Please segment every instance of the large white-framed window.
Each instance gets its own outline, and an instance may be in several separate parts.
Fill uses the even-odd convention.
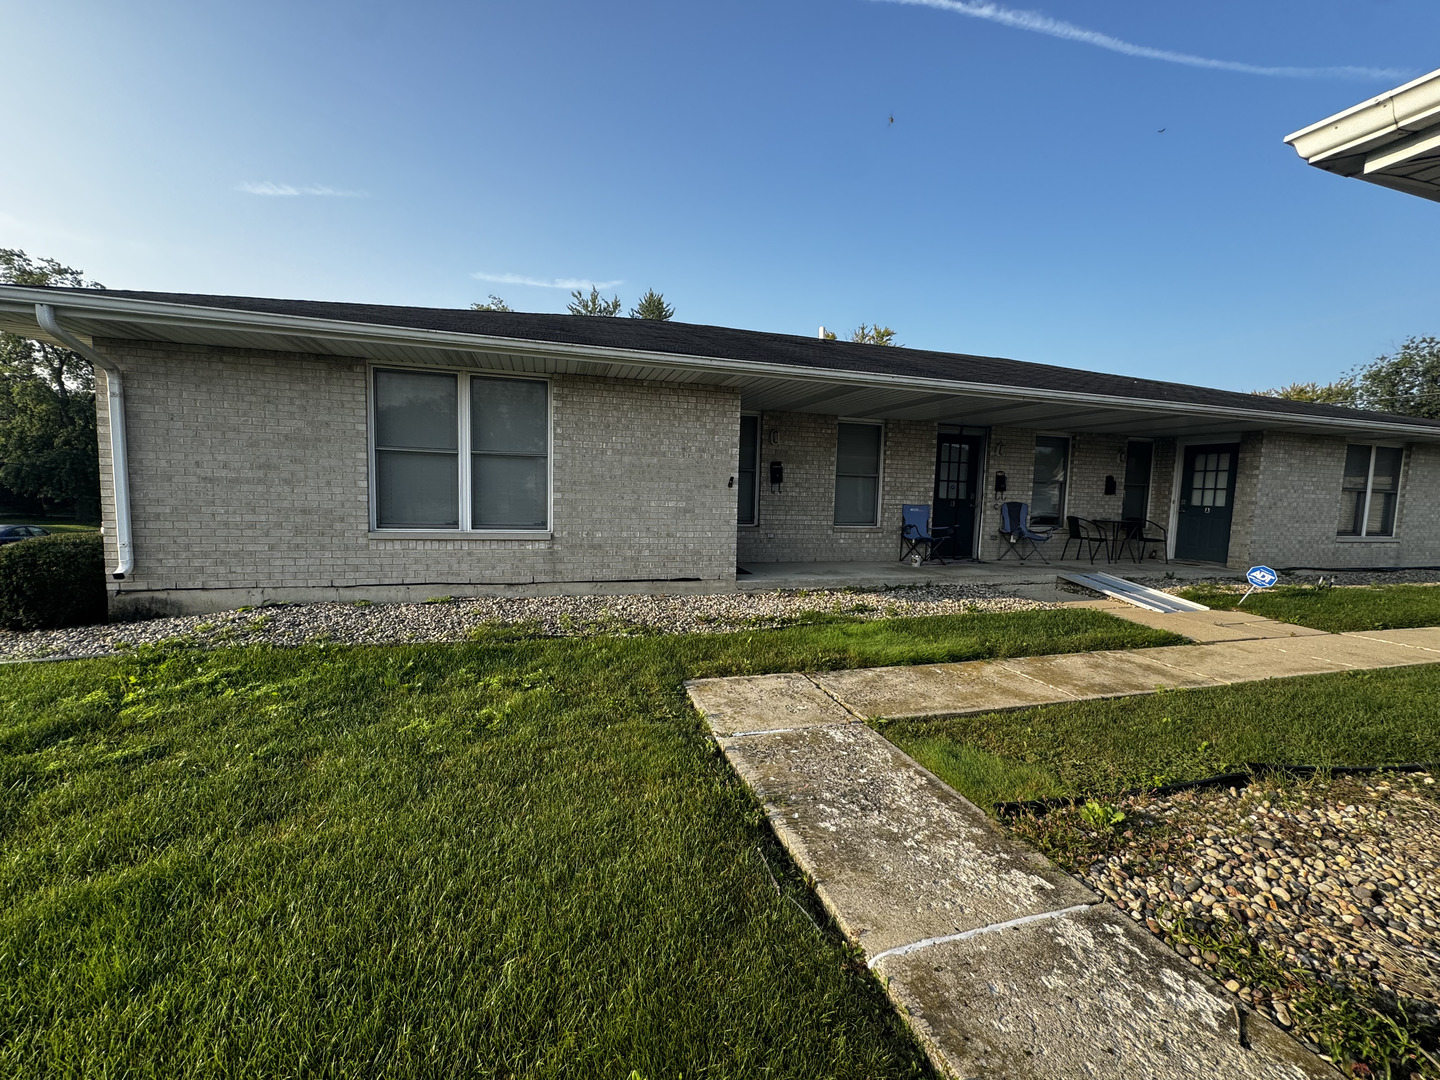
[[[547,380],[425,369],[371,368],[371,483],[372,526],[376,531],[549,534],[551,512],[551,442],[550,385]]]
[[[1347,446],[1341,496],[1337,535],[1343,537],[1393,537],[1404,448],[1393,446],[1352,444]]]
[[[860,527],[873,527],[878,525],[884,434],[883,423],[871,421],[842,421],[837,424],[837,440],[834,521],[835,526]]]
[[[1029,520],[1035,525],[1058,526],[1065,516],[1070,440],[1067,436],[1039,435],[1035,441],[1031,502]]]
[[[760,416],[756,414],[742,414],[740,418],[740,432],[737,477],[737,524],[741,526],[754,526],[758,524],[758,478],[760,447]]]

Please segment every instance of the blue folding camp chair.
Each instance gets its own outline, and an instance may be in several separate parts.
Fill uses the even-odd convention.
[[[931,561],[946,564],[938,552],[953,531],[949,528],[933,528],[930,523],[931,509],[929,505],[906,504],[902,506],[901,562],[910,557],[916,565]]]
[[[1001,519],[1000,535],[1008,540],[1008,544],[1003,546],[999,558],[1003,559],[1007,554],[1014,554],[1022,563],[1032,555],[1039,555],[1043,562],[1049,563],[1039,548],[1052,537],[1049,530],[1032,528],[1029,523],[1029,504],[1017,502],[1004,502],[1001,507]],[[1022,545],[1028,545],[1027,552]]]

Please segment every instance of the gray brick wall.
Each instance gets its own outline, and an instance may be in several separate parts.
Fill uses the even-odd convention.
[[[874,528],[838,527],[833,524],[838,416],[820,414],[773,412],[760,417],[759,507],[756,526],[738,528],[738,557],[741,562],[840,561],[881,561],[898,559],[901,504],[932,502],[937,425],[933,423],[890,421],[885,424],[880,523]],[[785,480],[781,493],[771,492],[768,467],[771,460],[783,463]]]
[[[1440,564],[1440,447],[1416,444],[1407,448],[1397,510],[1395,536],[1392,540],[1358,540],[1337,538],[1342,478],[1347,443],[1343,437],[1315,436],[1273,431],[1265,433],[1258,452],[1249,455],[1255,475],[1253,509],[1242,516],[1240,493],[1237,489],[1237,513],[1232,527],[1231,566],[1239,568],[1261,562],[1276,566],[1307,565],[1321,567],[1429,565]],[[1241,468],[1245,471],[1248,446],[1242,448]]]
[[[166,606],[195,610],[241,601],[226,590],[264,590],[271,599],[305,590],[350,590],[374,587],[462,595],[468,587],[640,582],[694,577],[717,588],[732,583],[735,559],[734,490],[728,487],[738,454],[738,394],[730,389],[558,375],[552,382],[554,505],[551,540],[368,539],[367,367],[355,359],[102,340],[96,344],[122,367],[126,389],[135,557],[133,578],[111,586],[117,609],[162,595]],[[113,491],[110,484],[105,396],[100,394],[103,507],[113,550]],[[213,594],[213,601],[183,595],[197,590]]]

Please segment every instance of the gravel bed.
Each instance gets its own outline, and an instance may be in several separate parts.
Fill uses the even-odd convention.
[[[1088,883],[1272,1020],[1307,1035],[1308,1014],[1293,1003],[1308,982],[1342,987],[1360,1000],[1402,1002],[1419,1029],[1429,1028],[1431,1043],[1440,1031],[1440,786],[1431,774],[1387,774],[1256,785],[1245,791],[1208,790],[1121,800],[1127,828],[1116,849],[1080,872]],[[1283,970],[1302,974],[1291,986],[1246,986],[1233,953],[1202,947],[1207,936],[1232,937],[1239,930]]]
[[[315,640],[376,644],[464,641],[479,627],[519,624],[547,636],[715,633],[790,625],[823,615],[846,614],[865,619],[1039,609],[1054,605],[1010,595],[992,586],[939,584],[878,590],[790,591],[686,595],[625,595],[441,599],[420,603],[372,604],[366,602],[268,606],[213,614],[24,633],[0,631],[0,660],[104,656],[145,644],[176,643],[205,646],[263,643],[293,645]]]

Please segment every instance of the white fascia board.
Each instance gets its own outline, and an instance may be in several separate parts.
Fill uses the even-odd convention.
[[[1422,76],[1406,84],[1290,134],[1284,141],[1295,148],[1298,154],[1309,163],[1318,165],[1332,158],[1366,153],[1404,134],[1417,133],[1440,123],[1440,69]]]
[[[1430,441],[1440,441],[1440,429],[1384,421],[1374,422],[1125,396],[823,368],[801,368],[783,364],[482,335],[146,301],[92,294],[81,297],[0,285],[0,313],[21,314],[28,306],[30,322],[34,322],[33,304],[42,302],[68,314],[69,320],[88,314],[109,320],[198,329],[313,337],[331,342],[475,352],[565,359],[580,363],[636,365],[688,373],[703,372],[864,387],[914,390],[1000,399],[1121,408],[1135,411],[1225,417],[1271,427],[1295,427],[1391,434]]]

